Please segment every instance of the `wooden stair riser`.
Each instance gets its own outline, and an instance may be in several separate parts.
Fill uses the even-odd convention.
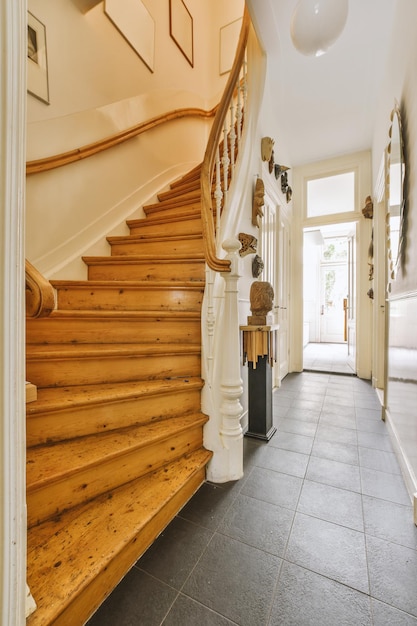
[[[180,238],[168,237],[156,237],[142,238],[134,237],[121,239],[109,238],[109,242],[111,246],[111,254],[125,256],[143,254],[149,255],[153,254],[158,255],[163,249],[165,254],[173,255],[174,256],[184,254],[198,254],[203,252],[203,244],[201,235],[186,235]]]
[[[173,469],[161,470],[112,492],[93,503],[87,504],[81,512],[69,511],[53,524],[49,522],[31,529],[28,534],[28,583],[39,609],[27,619],[26,626],[44,626],[53,622],[54,626],[82,626],[126,573],[192,496],[205,479],[205,466],[210,457],[210,453],[191,455],[189,462],[173,464]],[[102,546],[110,546],[112,550],[104,551]],[[50,576],[51,568],[54,575]],[[68,581],[72,581],[71,588]]]
[[[173,217],[183,213],[184,208],[201,213],[201,205],[200,201],[190,200],[187,203],[173,200],[169,202],[152,204],[143,207],[144,212],[147,217],[160,217],[164,216]]]
[[[158,200],[161,202],[192,192],[199,192],[201,188],[201,184],[200,177],[197,177],[193,180],[187,181],[183,181],[182,183],[175,186],[171,186],[169,190],[162,192],[157,195]]]
[[[201,371],[201,363],[200,350],[196,346],[196,352],[189,354],[175,353],[162,355],[158,354],[153,355],[145,354],[81,356],[76,356],[48,357],[40,354],[39,358],[31,357],[26,362],[26,377],[39,387],[55,387],[76,385],[101,384],[160,378],[174,378],[188,376],[199,376]]]
[[[101,404],[89,404],[87,397],[85,404],[66,409],[43,411],[39,400],[30,407],[27,423],[27,447],[105,432],[153,422],[163,419],[185,415],[199,411],[201,407],[201,390],[197,388],[184,389],[180,387],[164,394],[144,395]],[[43,398],[40,390],[38,397]]]
[[[187,203],[189,200],[200,201],[201,195],[201,189],[198,179],[185,184],[180,187],[172,189],[168,191],[158,194],[158,201],[163,204],[180,201],[183,203]]]
[[[182,318],[180,313],[177,319],[173,318],[165,319],[163,317],[145,318],[114,317],[110,318],[99,317],[87,319],[80,317],[61,318],[57,317],[38,319],[28,319],[27,324],[27,343],[107,343],[138,343],[155,342],[159,343],[186,342],[199,344],[201,339],[201,327],[199,319]]]
[[[58,308],[62,310],[97,310],[178,311],[200,311],[204,290],[202,286],[165,285],[155,286],[121,284],[115,285],[110,283],[105,285],[90,284],[87,282],[83,284],[74,284],[67,287],[54,284],[57,290],[57,298]]]
[[[133,260],[114,257],[103,260],[99,260],[92,258],[86,259],[88,267],[88,278],[91,280],[138,280],[142,281],[146,280],[153,281],[157,280],[190,281],[194,281],[202,283],[205,279],[205,263],[203,257],[191,259],[153,260],[134,261]]]
[[[200,213],[194,214],[190,213],[183,215],[175,216],[170,218],[160,219],[162,218],[151,220],[149,217],[142,220],[130,220],[128,224],[131,236],[140,236],[144,235],[163,236],[168,234],[173,235],[187,235],[192,234],[201,235],[202,229]]]
[[[35,525],[51,517],[61,514],[64,510],[71,508],[138,478],[161,467],[166,464],[198,449],[202,446],[202,430],[200,422],[196,427],[188,431],[172,435],[170,439],[142,448],[132,450],[118,457],[105,461],[105,450],[103,446],[103,460],[99,463],[79,469],[75,474],[71,474],[69,470],[58,479],[32,491],[30,484],[30,472],[28,476],[27,509],[28,519],[28,527]],[[71,467],[71,460],[63,457],[61,461],[64,467]],[[109,448],[107,453],[111,454],[113,449]],[[40,454],[39,461],[43,462]]]

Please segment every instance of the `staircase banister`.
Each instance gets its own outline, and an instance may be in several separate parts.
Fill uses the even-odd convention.
[[[54,290],[50,282],[26,259],[25,264],[25,280],[26,302],[26,316],[36,318],[49,316],[55,307],[55,295]]]
[[[215,233],[211,193],[211,187],[214,169],[215,157],[224,123],[236,86],[239,81],[239,76],[244,59],[250,28],[250,18],[248,10],[245,6],[242,24],[235,59],[220,103],[216,112],[209,138],[202,166],[201,181],[201,204],[203,239],[206,262],[211,269],[218,272],[230,272],[230,261],[226,259],[217,258],[216,251]]]
[[[89,157],[104,151],[120,144],[130,139],[168,122],[186,117],[192,117],[209,118],[214,116],[218,106],[218,105],[209,110],[197,108],[188,108],[176,109],[167,113],[164,113],[113,135],[97,141],[66,152],[35,160],[26,162],[26,174],[28,175],[48,171]]]

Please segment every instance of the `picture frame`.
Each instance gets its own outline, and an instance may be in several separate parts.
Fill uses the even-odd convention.
[[[121,3],[120,0],[105,0],[104,11],[110,20],[125,39],[141,59],[151,72],[154,72],[155,46],[155,23],[153,18],[146,7],[141,0],[125,0]]]
[[[219,73],[222,75],[230,71],[233,65],[242,24],[242,18],[238,18],[220,28],[219,47]]]
[[[27,91],[32,95],[46,104],[50,104],[49,95],[48,64],[47,58],[46,29],[45,25],[32,14],[28,10],[27,17]]]
[[[170,13],[169,17],[170,27],[170,36],[175,42],[182,53],[193,68],[194,66],[193,32],[193,19],[191,14],[185,4],[184,0],[170,0]]]

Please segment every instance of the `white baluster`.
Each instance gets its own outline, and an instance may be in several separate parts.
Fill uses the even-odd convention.
[[[221,171],[220,152],[218,147],[216,156],[215,167],[215,190],[214,195],[216,202],[216,213],[215,217],[216,231],[216,240],[219,228],[221,212],[223,195],[221,181]]]
[[[227,202],[228,180],[229,169],[230,161],[228,151],[228,135],[227,122],[225,118],[223,129],[223,156],[222,160],[223,170],[223,191],[224,197],[223,202],[223,206],[226,206]]]
[[[233,172],[235,164],[235,160],[236,140],[237,139],[235,121],[235,104],[233,99],[230,106],[230,117],[231,121],[230,128],[230,159],[232,171]]]

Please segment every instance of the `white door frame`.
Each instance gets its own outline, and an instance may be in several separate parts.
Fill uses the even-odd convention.
[[[325,223],[324,217],[306,219],[306,203],[307,181],[313,177],[319,177],[350,170],[355,171],[355,211],[328,218],[328,223],[357,221],[358,225],[356,236],[356,254],[357,258],[356,277],[357,302],[356,307],[356,343],[357,347],[356,370],[358,377],[371,380],[372,352],[372,304],[366,294],[369,288],[368,250],[371,238],[372,225],[371,220],[365,219],[361,213],[364,201],[369,192],[372,181],[370,151],[365,151],[314,163],[293,169],[293,194],[294,216],[292,223],[291,295],[292,303],[292,313],[290,353],[290,371],[303,371],[303,232],[304,228],[320,226]]]
[[[24,241],[26,102],[27,6],[26,0],[3,0],[0,4],[0,56],[1,60],[0,91],[1,104],[0,111],[0,250],[0,302],[1,310],[0,343],[2,373],[0,379],[1,416],[0,421],[0,512],[1,516],[0,561],[0,618],[2,626],[23,626],[25,622],[26,582],[26,510],[25,475],[25,359]]]

